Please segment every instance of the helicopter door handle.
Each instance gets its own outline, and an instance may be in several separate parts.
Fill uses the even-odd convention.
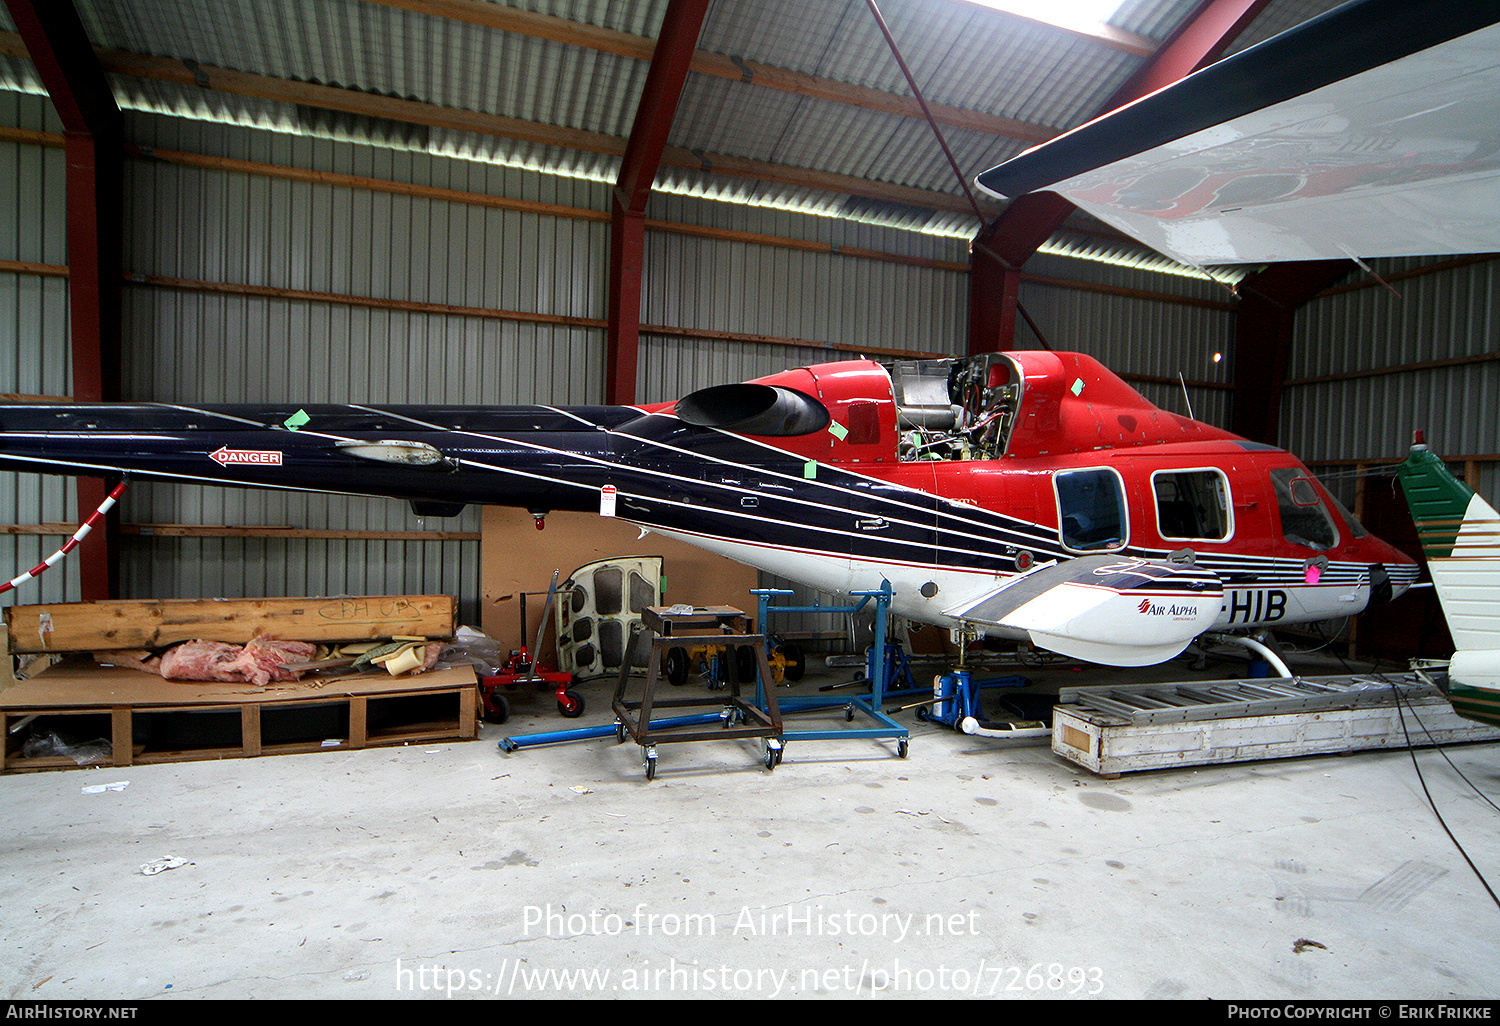
[[[890,526],[888,522],[882,518],[869,518],[856,521],[856,526],[859,530],[866,531],[873,531],[884,530]]]

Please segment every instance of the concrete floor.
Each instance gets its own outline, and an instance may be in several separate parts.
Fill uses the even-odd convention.
[[[7,820],[0,843],[0,994],[14,999],[626,997],[701,997],[1486,998],[1500,997],[1500,914],[1435,821],[1404,751],[1153,772],[1104,781],[1052,754],[1044,742],[992,742],[913,720],[910,758],[896,759],[892,743],[850,740],[793,743],[775,772],[763,769],[758,741],[662,746],[657,780],[645,782],[638,746],[603,741],[501,754],[499,736],[609,721],[607,684],[594,683],[583,721],[561,721],[550,700],[518,706],[509,724],[484,728],[481,741],[243,760],[13,775],[0,780]],[[1496,814],[1432,751],[1418,755],[1447,822],[1491,881],[1500,881]],[[1500,744],[1450,748],[1450,758],[1492,798],[1500,794]],[[147,877],[140,867],[168,855],[188,864]],[[1090,674],[1059,672],[1064,683],[1094,683]],[[124,789],[83,794],[85,786],[124,782]]]

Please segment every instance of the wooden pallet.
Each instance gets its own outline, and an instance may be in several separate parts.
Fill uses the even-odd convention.
[[[4,724],[3,772],[75,768],[77,763],[63,755],[25,757],[22,752],[26,736],[55,730],[83,743],[100,737],[111,742],[110,760],[94,764],[118,766],[362,748],[444,740],[473,740],[477,735],[477,681],[471,668],[458,668],[399,678],[378,674],[257,686],[252,684],[170,681],[136,670],[67,661],[0,691],[0,723]]]

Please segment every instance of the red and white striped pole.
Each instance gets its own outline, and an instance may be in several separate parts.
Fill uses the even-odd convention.
[[[86,537],[116,503],[127,487],[127,483],[123,480],[111,492],[94,512],[62,547],[31,570],[0,586],[0,595],[31,580],[60,561]]]

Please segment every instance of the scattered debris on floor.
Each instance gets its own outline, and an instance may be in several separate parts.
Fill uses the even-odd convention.
[[[166,871],[175,869],[192,864],[188,860],[172,856],[164,856],[142,865],[139,870],[141,874],[147,876],[154,876]]]

